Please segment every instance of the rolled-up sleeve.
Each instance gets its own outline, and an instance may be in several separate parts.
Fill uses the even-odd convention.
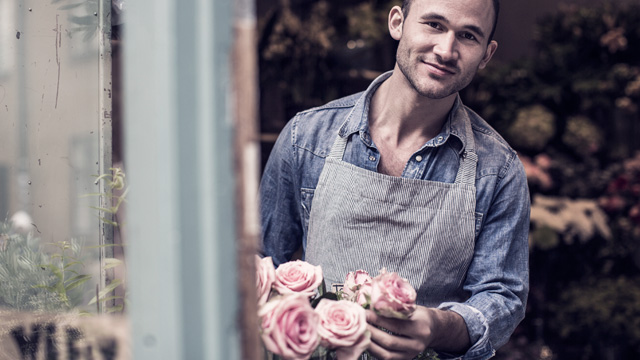
[[[464,289],[469,292],[470,298],[464,303],[449,302],[441,304],[438,308],[453,311],[461,315],[466,323],[472,345],[461,359],[478,360],[492,357],[497,349],[506,343],[517,325],[524,317],[529,286],[528,243],[530,200],[526,177],[521,163],[514,153],[510,162],[506,165],[497,182],[494,199],[485,219],[482,229],[476,240],[475,252],[465,280]]]

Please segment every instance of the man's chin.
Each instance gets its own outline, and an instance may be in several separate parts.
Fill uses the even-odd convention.
[[[416,88],[415,90],[423,97],[435,100],[443,99],[448,97],[458,92],[450,88],[421,88],[423,89]]]

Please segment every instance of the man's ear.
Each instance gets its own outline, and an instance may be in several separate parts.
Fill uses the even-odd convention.
[[[404,17],[402,10],[399,6],[394,6],[390,11],[388,21],[388,26],[391,37],[396,40],[400,40],[402,36],[402,32]]]
[[[479,69],[484,69],[488,63],[491,59],[493,55],[496,51],[498,47],[498,43],[494,40],[492,40],[488,45],[485,53],[479,65]]]

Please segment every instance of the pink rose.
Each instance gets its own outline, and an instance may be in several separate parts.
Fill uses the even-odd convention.
[[[352,301],[354,301],[363,307],[365,307],[370,304],[371,300],[372,286],[372,282],[367,282],[369,283],[362,284],[356,295],[355,299]]]
[[[256,282],[258,302],[259,306],[267,302],[271,291],[272,286],[275,280],[275,268],[271,257],[260,258],[257,254],[255,257],[256,267]]]
[[[372,280],[369,274],[364,270],[357,270],[357,271],[348,273],[346,277],[343,289],[343,295],[345,299],[356,302],[362,306],[364,306],[368,303],[371,292],[371,288]]]
[[[276,280],[273,286],[275,290],[281,294],[294,293],[301,293],[310,298],[316,294],[316,290],[323,281],[323,274],[320,266],[315,266],[300,260],[283,263],[276,270]]]
[[[378,275],[372,281],[371,304],[372,309],[382,316],[393,318],[405,319],[409,318],[416,308],[416,298],[417,294],[415,290],[407,280],[402,278],[396,273],[389,273],[383,268]]]
[[[334,301],[333,300],[321,299],[317,306],[315,311],[319,314],[320,320],[320,325],[318,331],[322,339],[321,342],[324,347],[340,351],[338,355],[339,360],[346,360],[357,359],[366,349],[370,342],[370,334],[367,330],[366,314],[364,308],[357,304],[346,300]]]
[[[267,350],[280,356],[285,360],[301,360],[308,359],[320,343],[320,338],[318,333],[319,321],[319,316],[310,305],[309,300],[305,295],[293,293],[271,299],[258,310],[258,315],[261,319],[262,339]]]

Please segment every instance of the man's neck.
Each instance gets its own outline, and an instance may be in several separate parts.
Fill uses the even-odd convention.
[[[372,98],[369,113],[369,125],[373,138],[379,138],[384,137],[386,141],[390,142],[398,147],[415,146],[410,144],[420,143],[420,146],[437,135],[441,130],[455,101],[457,94],[453,94],[443,99],[431,99],[418,94],[406,81],[397,68],[392,75],[378,87]]]
[[[407,163],[413,154],[421,148],[426,142],[434,137],[440,132],[458,94],[454,94],[442,99],[430,99],[417,94],[406,81],[397,68],[391,77],[382,83],[374,93],[371,102],[369,113],[369,128],[373,141],[381,155],[377,171],[383,173],[395,176],[402,176]]]

